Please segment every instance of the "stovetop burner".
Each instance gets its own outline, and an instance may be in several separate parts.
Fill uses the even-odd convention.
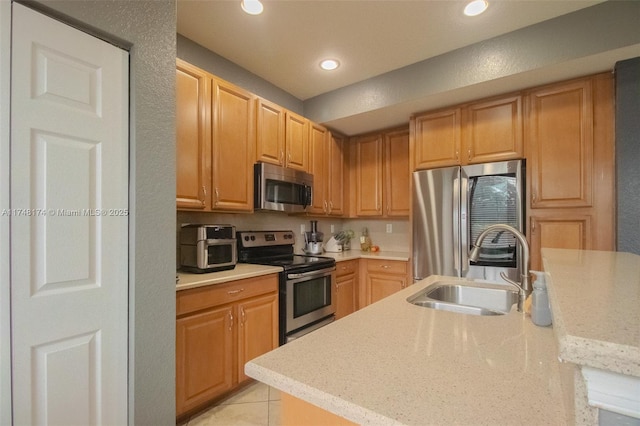
[[[295,239],[293,231],[240,231],[236,233],[238,242],[238,261],[241,263],[247,263],[277,266],[281,266],[286,271],[297,271],[302,272],[330,267],[335,265],[335,259],[328,257],[309,255],[294,254],[294,249]]]

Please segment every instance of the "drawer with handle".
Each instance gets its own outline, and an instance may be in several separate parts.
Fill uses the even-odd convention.
[[[272,274],[263,276],[238,280],[226,283],[207,286],[186,290],[178,291],[176,298],[176,315],[179,316],[188,313],[213,307],[264,294],[278,291],[278,274]]]
[[[367,259],[367,272],[381,272],[397,274],[407,274],[407,262],[403,261],[383,260],[377,260]]]
[[[356,272],[358,268],[358,260],[352,260],[348,261],[342,261],[336,263],[336,276],[339,277],[345,275],[352,274]]]

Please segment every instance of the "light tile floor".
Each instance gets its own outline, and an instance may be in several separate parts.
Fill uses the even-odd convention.
[[[182,424],[187,426],[280,426],[280,392],[260,382],[254,382],[207,410],[189,419],[187,423]]]

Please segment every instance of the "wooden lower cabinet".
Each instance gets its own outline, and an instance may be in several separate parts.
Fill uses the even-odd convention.
[[[543,270],[541,254],[541,248],[557,248],[587,250],[591,249],[591,243],[592,239],[591,235],[592,219],[590,215],[571,213],[560,214],[553,211],[551,215],[541,216],[531,216],[530,220],[531,228],[530,238],[531,252],[531,269],[536,270]]]
[[[351,260],[336,263],[336,281],[335,285],[336,295],[336,320],[344,317],[356,311],[358,307],[357,299],[358,277],[358,260]]]
[[[403,289],[409,285],[409,271],[408,262],[404,261],[390,260],[366,259],[361,259],[361,269],[363,273],[364,281],[363,298],[361,298],[361,306],[366,306],[382,299],[394,293]]]
[[[177,378],[176,389],[177,413],[178,415],[207,401],[233,388],[233,337],[230,320],[233,311],[231,305],[182,318],[177,320],[176,329],[176,374]]]
[[[245,362],[278,347],[278,278],[277,273],[265,276],[240,280],[227,283],[179,291],[177,295],[176,346],[176,416],[180,416],[204,406],[248,379],[244,372]]]
[[[278,307],[277,294],[270,293],[270,294],[248,300],[238,304],[239,315],[238,322],[238,381],[242,382],[250,378],[244,374],[244,365],[249,361],[265,353],[270,351],[278,346]]]

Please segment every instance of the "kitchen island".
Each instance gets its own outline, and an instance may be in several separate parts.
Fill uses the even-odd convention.
[[[453,280],[449,277],[432,276],[357,312],[251,361],[244,366],[247,375],[342,418],[358,424],[393,425],[460,424],[484,424],[499,425],[514,424],[549,425],[570,423],[572,410],[565,409],[552,327],[536,327],[527,316],[514,310],[507,315],[475,316],[430,309],[410,304],[405,299],[438,280]],[[283,399],[283,415],[285,419],[289,398]]]
[[[575,391],[576,417],[588,425],[598,422],[598,409],[630,417],[623,420],[625,424],[640,424],[640,256],[631,253],[558,249],[543,249],[542,254],[546,273],[549,297],[552,308],[559,358],[568,364],[575,366]]]

